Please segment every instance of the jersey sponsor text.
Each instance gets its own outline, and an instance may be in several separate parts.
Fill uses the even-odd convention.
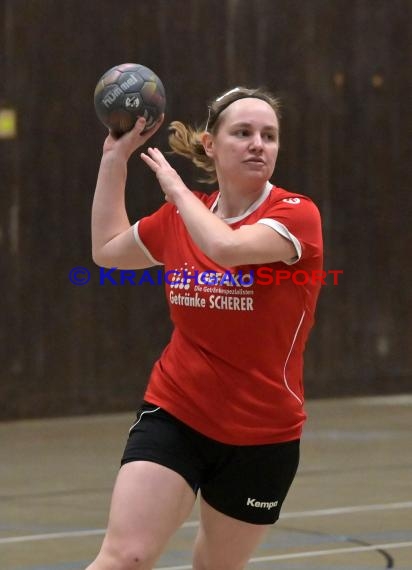
[[[253,311],[253,298],[249,297],[237,296],[215,295],[210,295],[208,299],[200,296],[197,292],[193,295],[187,293],[183,294],[179,293],[177,295],[174,291],[170,291],[169,298],[171,304],[186,307],[203,308],[207,307],[211,309],[219,310],[242,311]]]

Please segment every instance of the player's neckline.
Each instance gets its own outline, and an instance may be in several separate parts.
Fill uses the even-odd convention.
[[[226,218],[222,218],[222,220],[229,224],[235,223],[243,219],[248,216],[252,213],[265,201],[269,194],[273,186],[269,181],[266,184],[264,189],[260,196],[251,204],[245,212],[238,216]],[[209,210],[214,213],[217,207],[219,201],[220,195],[220,191]]]

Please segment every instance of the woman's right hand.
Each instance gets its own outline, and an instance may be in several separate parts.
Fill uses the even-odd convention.
[[[147,140],[155,134],[162,124],[164,120],[164,114],[162,114],[157,123],[146,132],[142,134],[146,124],[146,120],[142,117],[139,117],[134,127],[128,132],[116,139],[110,132],[106,139],[103,146],[103,154],[112,153],[118,154],[127,161],[128,161],[130,157],[137,149],[145,144]]]

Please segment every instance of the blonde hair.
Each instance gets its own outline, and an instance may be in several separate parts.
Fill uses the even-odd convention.
[[[271,106],[279,121],[280,117],[280,102],[273,94],[261,88],[254,89],[250,89],[243,87],[237,87],[224,93],[211,102],[208,107],[209,111],[209,115],[204,128],[199,129],[188,126],[179,121],[173,121],[169,127],[170,132],[169,139],[169,144],[173,152],[189,159],[199,168],[207,173],[206,177],[199,181],[213,184],[217,181],[217,177],[213,159],[206,155],[202,141],[202,137],[205,131],[209,132],[214,135],[218,131],[221,120],[221,114],[230,104],[239,99],[246,98],[257,98],[266,102]]]

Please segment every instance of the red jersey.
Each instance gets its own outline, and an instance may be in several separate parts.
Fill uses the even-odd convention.
[[[304,421],[302,373],[304,347],[314,320],[314,312],[321,283],[310,280],[302,286],[291,279],[274,279],[278,271],[307,272],[322,270],[322,240],[320,214],[310,198],[268,184],[265,191],[243,216],[226,220],[234,230],[244,224],[265,223],[295,244],[296,258],[289,264],[281,262],[237,267],[222,267],[207,257],[192,240],[175,206],[166,204],[153,214],[140,220],[135,226],[135,238],[156,264],[164,264],[166,293],[174,329],[171,339],[153,368],[145,395],[146,400],[161,407],[194,429],[215,440],[232,445],[254,445],[289,441],[300,437]],[[219,195],[216,191],[213,195],[197,194],[200,200],[213,211]]]

